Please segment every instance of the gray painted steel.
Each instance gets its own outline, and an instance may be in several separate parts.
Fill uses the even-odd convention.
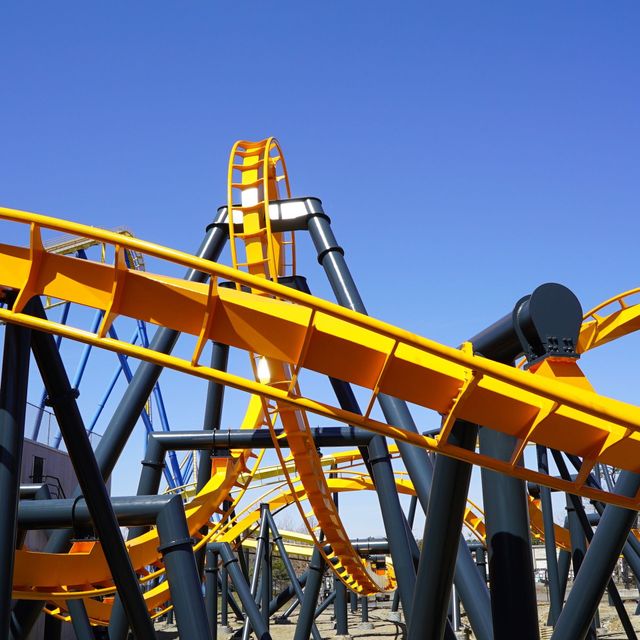
[[[204,571],[205,575],[205,601],[209,633],[210,640],[217,640],[217,628],[218,588],[218,553],[210,547],[206,547],[206,559]]]
[[[165,566],[178,628],[181,636],[193,640],[208,640],[208,629],[207,616],[199,577],[192,548],[193,540],[190,536],[181,496],[175,495],[158,515],[157,524],[160,545],[158,549],[162,554],[162,559]]]
[[[336,596],[334,603],[334,607],[336,627],[336,635],[341,636],[345,636],[349,634],[348,625],[347,596],[347,589],[344,583],[334,576],[334,584]]]
[[[84,603],[80,600],[68,600],[67,605],[71,618],[73,629],[76,636],[77,640],[93,640],[95,638]]]
[[[339,245],[331,228],[330,221],[319,203],[309,203],[308,229],[318,254],[318,260],[324,269],[339,304],[366,315],[366,309],[344,258],[344,251]],[[493,640],[489,595],[485,583],[481,581],[463,537],[461,536],[458,543],[458,553],[455,580],[474,632],[479,640]],[[398,441],[398,447],[425,514],[428,506],[433,468],[431,461],[425,451]],[[418,432],[407,406],[403,401],[380,393],[378,399],[386,420],[390,423],[411,431]]]
[[[14,560],[18,531],[16,516],[19,497],[20,475],[24,435],[24,429],[29,371],[31,331],[19,326],[10,324],[5,327],[4,347],[0,388],[0,514],[0,561],[2,568],[0,575],[0,636],[8,638],[10,629]]]
[[[308,571],[308,576],[301,608],[294,636],[294,640],[309,640],[313,622],[316,616],[316,607],[321,587],[325,564],[321,552],[315,547],[310,561]]]
[[[241,570],[237,559],[228,543],[210,543],[210,546],[218,552],[224,565],[227,570],[235,588],[238,596],[245,610],[254,632],[259,640],[272,640],[268,630],[265,626],[259,610],[245,578]]]
[[[456,563],[457,548],[448,541],[458,539],[461,535],[472,468],[470,464],[440,455],[436,459],[431,496],[425,522],[423,545],[414,593],[412,614],[408,621],[408,640],[431,638],[439,640],[444,636]],[[456,419],[447,442],[469,450],[474,450],[478,431],[477,425]]]

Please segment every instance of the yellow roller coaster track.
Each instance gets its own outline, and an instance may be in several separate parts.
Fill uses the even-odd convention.
[[[269,138],[259,142],[238,141],[232,150],[229,163],[228,204],[229,228],[233,266],[237,269],[246,268],[251,275],[277,282],[278,278],[285,275],[284,249],[287,245],[281,233],[272,233],[268,211],[269,202],[280,198],[278,181],[286,184],[286,196],[290,197],[289,180],[282,152],[276,140]],[[293,496],[297,495],[275,432],[275,422],[279,417],[295,465],[311,506],[311,511],[306,513],[297,499],[296,504],[314,542],[338,577],[352,590],[368,594],[380,589],[352,545],[327,487],[320,460],[310,433],[306,411],[292,408],[288,404],[262,396],[265,422],[272,434],[275,447]],[[255,379],[299,397],[296,371],[293,375],[288,365],[273,357],[261,358],[262,352],[250,354]],[[239,261],[239,244],[235,239],[243,239],[246,261]],[[235,232],[236,212],[240,213],[241,233]],[[240,192],[240,205],[233,204],[234,189]],[[325,535],[324,545],[319,539],[317,534],[321,530]],[[313,526],[308,518],[312,515],[317,519],[317,526]],[[331,554],[326,553],[323,546],[328,543],[331,547]],[[291,260],[291,275],[295,275],[295,264]],[[234,173],[239,173],[239,182],[234,182]],[[277,170],[278,165],[282,167],[280,176]],[[293,239],[288,244],[293,249]]]
[[[626,497],[585,486],[586,473],[597,461],[637,472],[640,448],[640,408],[568,384],[584,377],[574,363],[547,362],[534,373],[518,370],[415,335],[388,324],[266,280],[177,251],[81,225],[21,211],[0,208],[0,218],[28,224],[31,228],[31,245],[28,249],[0,244],[0,285],[21,291],[12,309],[0,309],[0,320],[50,332],[224,384],[396,439],[533,482],[636,510],[640,504],[638,496]],[[291,364],[296,372],[302,367],[344,379],[372,390],[371,404],[380,391],[446,414],[448,419],[458,416],[519,438],[519,446],[510,461],[499,460],[449,445],[445,440],[419,435],[371,418],[368,411],[364,416],[237,375],[215,370],[198,362],[205,343],[211,339]],[[23,306],[29,298],[40,293],[105,310],[108,323],[118,314],[140,319],[198,336],[196,348],[190,361],[105,337],[108,324],[95,333],[22,314]],[[41,227],[93,237],[122,248],[132,248],[148,255],[211,274],[209,285],[192,284],[178,279],[130,270],[119,260],[112,266],[44,252],[40,238]],[[534,442],[585,457],[585,469],[574,482],[564,481],[518,466],[519,456],[527,442]],[[221,277],[281,299],[269,299],[246,292],[217,287]],[[542,374],[557,376],[552,381]]]

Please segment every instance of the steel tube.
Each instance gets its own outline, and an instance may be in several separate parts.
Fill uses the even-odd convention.
[[[20,472],[22,459],[29,370],[31,330],[14,325],[6,325],[0,387],[0,514],[0,561],[2,568],[0,575],[0,636],[9,638],[11,613],[14,559],[18,532],[16,517],[19,498]]]
[[[307,205],[309,213],[307,223],[307,227],[317,252],[319,262],[324,269],[337,300],[338,304],[363,314],[367,312],[344,258],[344,251],[337,242],[330,225],[330,220],[317,200],[308,200]],[[456,567],[455,580],[474,632],[479,640],[493,640],[489,595],[486,584],[481,581],[462,535],[458,543],[458,555]],[[426,452],[403,442],[397,442],[402,459],[412,481],[424,512],[427,512],[433,469],[432,464]],[[405,402],[379,393],[378,400],[386,420],[407,430],[418,431]]]
[[[280,534],[276,523],[270,511],[266,508],[265,513],[268,523],[273,535],[273,540],[276,545],[288,576],[291,582],[291,588],[301,603],[304,598],[303,591],[292,563],[286,550],[284,542]],[[321,637],[315,624],[313,624],[311,632],[314,640],[321,640]],[[271,613],[271,603],[269,603],[265,609],[265,604],[263,601],[263,610],[267,611],[269,616]]]
[[[271,640],[271,636],[265,626],[262,617],[247,583],[241,570],[237,559],[228,543],[213,543],[211,546],[219,552],[222,561],[227,570],[253,629],[258,639],[259,640]]]
[[[551,627],[555,625],[562,609],[563,600],[560,588],[560,580],[557,560],[552,501],[549,489],[545,487],[541,487],[540,497],[541,496],[544,530],[545,546],[550,598],[550,621]],[[542,473],[549,474],[549,469],[547,451],[545,447],[537,445],[538,470]]]
[[[165,566],[178,628],[180,635],[191,640],[208,640],[208,628],[207,615],[202,595],[201,585],[193,553],[193,540],[190,536],[181,496],[175,495],[160,512],[156,522],[158,530],[160,545],[158,549],[162,554],[162,559]]]
[[[409,640],[428,638],[439,640],[444,636],[456,562],[457,548],[448,541],[458,539],[462,531],[472,468],[470,464],[439,455],[436,459],[432,491],[425,522],[423,545],[418,572],[408,633]],[[478,426],[458,419],[453,426],[448,439],[449,443],[470,450],[475,449]]]
[[[309,640],[313,623],[316,616],[316,607],[321,587],[324,570],[324,560],[319,549],[314,548],[308,570],[308,576],[301,608],[296,627],[294,636],[294,640]]]
[[[207,618],[209,627],[209,636],[210,640],[217,640],[217,620],[218,616],[217,612],[218,602],[218,552],[207,545],[206,552],[206,559],[204,571],[205,575],[205,598]]]
[[[31,343],[37,365],[48,393],[50,403],[54,411],[83,494],[86,500],[97,533],[100,539],[113,579],[122,598],[130,625],[136,637],[146,639],[155,637],[155,632],[127,551],[125,547],[97,461],[87,435],[79,410],[58,350],[51,335],[32,331]],[[42,318],[46,317],[39,298],[34,298],[33,314]]]
[[[336,636],[348,636],[349,631],[348,626],[347,595],[347,590],[345,584],[336,577],[334,575],[334,583],[336,595],[334,605],[334,609],[336,625]]]
[[[94,640],[94,635],[86,609],[82,600],[70,600],[66,603],[68,608],[74,632],[76,636],[77,640]]]

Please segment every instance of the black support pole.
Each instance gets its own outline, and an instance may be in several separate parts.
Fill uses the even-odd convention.
[[[338,243],[332,230],[329,217],[325,214],[318,201],[310,199],[306,204],[309,213],[307,223],[307,227],[318,254],[318,261],[324,269],[337,300],[338,304],[363,314],[368,313],[344,258],[344,251]],[[471,625],[478,640],[493,640],[489,596],[486,584],[481,581],[463,537],[458,540],[458,554],[455,577],[455,581]],[[433,468],[431,461],[425,451],[402,442],[396,442],[425,514],[428,506]],[[405,402],[384,394],[379,394],[378,399],[387,422],[417,433],[418,431]]]
[[[160,545],[158,549],[161,553],[166,570],[177,624],[180,636],[192,640],[208,640],[208,621],[199,577],[193,553],[193,539],[190,537],[181,496],[175,495],[161,511],[157,519],[157,523]]]
[[[0,636],[9,637],[12,595],[14,558],[17,538],[17,509],[19,497],[20,473],[24,435],[24,428],[29,370],[31,330],[7,323],[5,333],[1,380],[0,385],[0,514],[0,565],[3,569],[0,573]]]
[[[53,336],[38,332],[32,332],[31,342],[34,355],[63,437],[81,489],[87,503],[95,529],[100,539],[114,582],[123,601],[129,622],[135,636],[141,640],[155,638],[155,632],[112,508],[108,493],[86,432],[76,401]],[[40,299],[34,298],[34,316],[42,318],[46,317]]]
[[[74,632],[76,636],[77,640],[94,640],[95,637],[84,604],[81,600],[68,600],[67,604],[69,611]]]
[[[285,545],[276,523],[268,508],[265,513],[270,528],[273,534],[273,538],[278,550],[291,584],[290,586],[300,602],[304,600],[303,591],[292,563],[286,550]],[[315,624],[312,627],[312,635],[315,640],[321,640],[321,637]],[[271,601],[266,609],[271,615]]]
[[[611,583],[611,575],[630,531],[635,522],[636,512],[608,505],[605,509],[582,564],[580,572],[575,578],[573,587],[558,621],[553,638],[560,640],[567,638],[581,639],[585,637],[607,585]],[[640,488],[640,475],[624,471],[620,475],[615,487],[616,493],[630,497],[635,495]],[[615,598],[615,593],[609,593]],[[628,629],[628,635],[633,629]]]
[[[545,548],[547,563],[547,572],[549,584],[550,602],[550,615],[549,619],[551,627],[555,625],[562,609],[563,599],[560,586],[560,581],[556,548],[553,514],[553,509],[550,490],[546,487],[541,487],[540,495],[541,499],[544,526]],[[545,447],[537,444],[536,448],[539,471],[544,474],[549,474],[549,469],[547,451]]]
[[[218,553],[210,547],[206,547],[206,559],[204,571],[205,575],[205,599],[207,616],[209,627],[209,636],[211,640],[217,640],[217,628],[218,586]]]
[[[426,518],[421,555],[408,634],[408,640],[427,638],[439,640],[444,636],[456,561],[457,548],[449,542],[458,539],[461,535],[472,468],[470,464],[439,455],[436,460],[432,491]],[[468,450],[474,450],[478,431],[477,425],[457,420],[452,428],[447,442]]]
[[[319,549],[315,548],[312,555],[309,565],[307,582],[304,592],[304,596],[294,635],[294,640],[309,640],[315,615],[318,598],[322,584],[324,569],[324,559]]]
[[[272,577],[270,533],[270,522],[274,522],[269,517],[269,504],[261,504],[261,517],[268,523],[264,530],[262,565],[261,573],[262,577],[262,587],[260,596],[261,600],[261,611],[266,628],[269,629],[269,606],[272,595]]]
[[[336,626],[336,636],[349,636],[348,623],[347,600],[347,590],[345,584],[334,575],[334,581],[336,597],[335,599],[334,606]]]
[[[227,570],[230,577],[256,636],[258,640],[272,640],[268,630],[265,626],[262,617],[246,580],[239,566],[238,561],[228,543],[212,543],[212,547],[217,550],[220,555],[223,565]]]

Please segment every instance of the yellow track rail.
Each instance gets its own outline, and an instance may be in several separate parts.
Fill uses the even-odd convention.
[[[550,371],[559,377],[553,381],[540,374],[520,371],[412,334],[382,322],[266,280],[183,253],[100,230],[31,213],[0,209],[2,219],[31,224],[31,248],[0,245],[0,284],[22,291],[13,309],[0,311],[0,319],[58,334],[241,389],[406,442],[517,477],[636,510],[640,504],[637,496],[626,498],[584,486],[586,473],[581,473],[575,482],[566,482],[518,466],[518,458],[527,442],[535,442],[585,457],[588,470],[598,461],[621,468],[637,471],[640,448],[640,408],[565,384],[561,378],[582,377],[575,363],[553,363]],[[303,367],[372,389],[371,405],[381,391],[452,416],[460,417],[518,437],[521,443],[508,463],[452,446],[444,440],[421,436],[339,408],[200,364],[199,359],[205,342],[213,338],[236,347],[290,363],[296,371]],[[28,298],[39,293],[106,310],[107,324],[118,314],[146,320],[198,336],[197,347],[189,361],[105,337],[106,325],[96,334],[20,313]],[[46,253],[39,241],[40,226],[85,235],[213,275],[209,286],[128,270],[119,260],[112,266]],[[269,299],[244,292],[217,288],[217,279],[222,277],[282,299]]]
[[[238,142],[232,150],[229,165],[228,204],[232,260],[235,269],[245,268],[254,276],[277,282],[279,277],[284,275],[284,246],[281,234],[272,232],[268,211],[269,201],[281,198],[278,188],[279,178],[286,183],[287,194],[290,198],[289,182],[281,149],[273,137],[259,142]],[[380,589],[352,545],[327,486],[320,459],[310,434],[306,411],[293,408],[276,399],[274,403],[263,396],[263,412],[266,424],[271,431],[277,454],[293,496],[297,495],[275,432],[276,418],[280,419],[296,469],[311,505],[311,513],[306,513],[297,499],[297,505],[304,522],[315,543],[336,575],[352,590],[369,594]],[[297,383],[297,372],[293,375],[288,365],[275,358],[261,358],[259,353],[250,353],[255,379],[292,394],[301,395]],[[244,261],[239,261],[239,244],[236,239],[243,239],[245,255]],[[236,212],[241,214],[242,232],[235,232]],[[234,190],[240,191],[240,206],[233,203]],[[325,535],[324,545],[316,535],[320,529]],[[328,542],[333,551],[328,556],[323,549]],[[308,518],[312,515],[317,519],[317,526],[313,526]],[[239,173],[240,182],[234,182],[233,174]],[[277,173],[278,164],[283,166],[281,177]]]

